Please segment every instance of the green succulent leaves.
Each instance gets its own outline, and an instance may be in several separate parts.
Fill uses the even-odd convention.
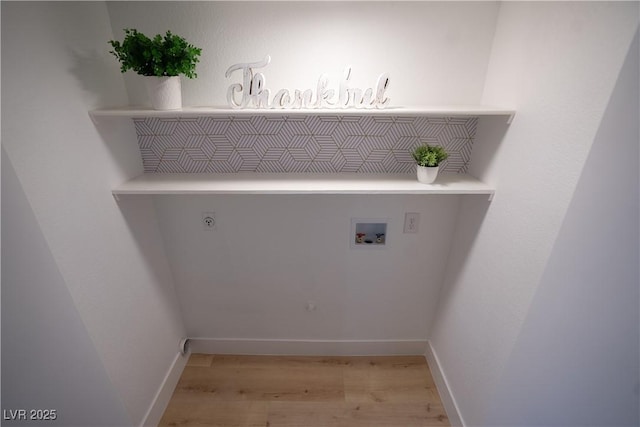
[[[159,34],[151,39],[134,29],[125,29],[125,37],[122,43],[112,40],[108,42],[114,49],[110,52],[120,61],[122,73],[130,69],[141,75],[148,76],[177,76],[182,74],[189,78],[197,77],[195,68],[202,50],[188,43],[184,38],[174,35],[168,30],[164,36]]]
[[[432,146],[425,144],[415,148],[412,154],[414,158],[419,166],[430,167],[435,167],[437,166],[448,157],[448,153],[442,147],[438,146]]]

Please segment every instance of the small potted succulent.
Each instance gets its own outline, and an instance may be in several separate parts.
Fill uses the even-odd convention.
[[[438,175],[440,163],[446,159],[447,159],[448,155],[442,146],[431,146],[427,144],[418,146],[414,149],[412,154],[417,164],[417,178],[419,182],[427,184],[433,183]]]
[[[114,48],[110,52],[120,61],[122,73],[130,69],[143,76],[147,76],[145,80],[153,108],[159,110],[169,110],[182,108],[180,75],[184,75],[188,78],[196,78],[195,68],[202,50],[190,44],[183,38],[173,34],[168,30],[164,36],[158,34],[152,40],[135,29],[125,29],[125,37],[122,43],[111,39],[108,43]]]

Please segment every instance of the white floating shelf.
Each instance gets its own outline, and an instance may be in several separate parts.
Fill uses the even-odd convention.
[[[116,198],[121,195],[195,195],[218,194],[417,194],[486,194],[491,199],[494,193],[494,189],[471,176],[463,174],[440,174],[434,184],[427,185],[417,182],[415,175],[395,174],[362,174],[358,173],[318,174],[270,174],[250,173],[218,174],[169,174],[151,173],[139,176],[114,189],[113,193]]]
[[[489,106],[467,105],[454,105],[449,106],[397,107],[390,107],[383,109],[245,109],[232,109],[225,107],[187,107],[177,110],[154,110],[143,107],[127,107],[108,109],[99,109],[90,111],[90,116],[94,119],[102,117],[127,117],[132,118],[155,117],[160,118],[193,117],[223,115],[230,116],[262,115],[273,116],[317,115],[332,116],[354,116],[367,115],[398,116],[432,116],[447,117],[470,116],[506,116],[509,124],[515,115],[515,110]]]

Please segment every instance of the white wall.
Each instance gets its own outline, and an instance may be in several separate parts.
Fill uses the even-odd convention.
[[[487,424],[515,426],[636,426],[640,424],[640,288],[638,265],[640,236],[638,223],[640,202],[639,149],[639,47],[637,33],[598,131],[568,210],[519,337],[498,385]]]
[[[425,340],[434,312],[458,205],[457,197],[273,197],[245,196],[201,198],[157,197],[156,204],[189,335],[210,338],[265,339],[386,340],[417,339]],[[323,71],[338,80],[345,65],[353,64],[354,86],[372,86],[379,73],[387,71],[391,74],[390,96],[394,105],[478,103],[481,97],[498,7],[497,3],[481,2],[460,3],[438,2],[411,3],[361,2],[113,2],[108,4],[113,33],[122,40],[122,29],[133,27],[152,35],[169,29],[204,49],[197,80],[183,82],[185,105],[225,105],[226,89],[231,82],[223,77],[226,69],[234,63],[257,60],[270,53],[274,61],[265,71],[269,88],[312,88]],[[383,252],[353,252],[348,248],[348,231],[351,217],[388,217],[392,219],[391,247]],[[422,223],[418,236],[400,233],[405,212],[421,211]],[[145,103],[139,77],[129,72],[124,76],[132,103]],[[214,234],[204,231],[199,223],[202,211],[214,211],[220,216],[218,229]],[[308,314],[304,308],[308,300],[316,301],[317,311]]]
[[[480,124],[472,158],[479,160],[470,170],[497,185],[497,194],[482,222],[478,221],[472,202],[463,201],[447,274],[431,339],[466,425],[490,425],[486,412],[529,310],[532,298],[542,278],[580,175],[638,23],[638,3],[555,3],[505,3],[501,6],[483,100],[487,104],[514,105],[518,112],[515,120],[507,130],[501,143],[490,140],[500,134]]]
[[[411,196],[269,196],[217,196],[209,197],[167,196],[157,197],[155,201],[189,336],[202,338],[297,340],[426,340],[428,327],[434,312],[459,203],[458,196],[415,197]],[[360,218],[389,218],[387,249],[350,249],[351,217]],[[402,234],[405,211],[421,213],[420,233]],[[215,231],[205,231],[201,222],[202,212],[215,212],[217,223]],[[305,310],[308,301],[315,302],[316,311]],[[485,206],[489,203],[485,197],[479,196]]]
[[[225,71],[232,64],[257,61],[270,54],[273,62],[264,71],[268,87],[277,90],[281,88],[315,88],[319,74],[328,73],[335,89],[346,65],[353,65],[352,82],[354,87],[374,86],[379,73],[390,72],[391,85],[388,93],[393,105],[456,104],[472,104],[480,101],[497,12],[497,2],[321,2],[110,2],[108,6],[114,36],[122,41],[124,28],[136,28],[150,36],[170,30],[203,49],[202,61],[197,68],[199,77],[195,80],[183,79],[184,105],[226,105],[226,88],[240,78],[225,79]],[[133,104],[145,104],[147,99],[139,77],[130,71],[124,78]]]
[[[177,353],[179,339],[184,331],[151,200],[141,200],[119,207],[110,195],[111,187],[142,171],[132,123],[114,123],[99,132],[86,114],[89,109],[103,105],[127,103],[126,92],[116,64],[107,56],[106,43],[112,36],[105,4],[97,2],[43,3],[2,3],[2,143],[26,197],[55,263],[117,394],[126,407],[132,424],[141,422]],[[1,348],[6,351],[12,347],[5,342]],[[45,298],[44,293],[33,298]],[[5,364],[4,371],[12,369]]]
[[[32,408],[56,410],[52,421],[28,420],[7,420],[4,412],[3,425],[33,425],[42,424],[66,426],[102,425],[107,426],[130,425],[131,421],[124,405],[111,383],[54,260],[50,250],[7,156],[3,154],[2,161],[2,271],[2,336],[3,344],[2,407],[5,411]]]

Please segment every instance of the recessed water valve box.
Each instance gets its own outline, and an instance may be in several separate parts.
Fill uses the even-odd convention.
[[[389,220],[386,218],[370,218],[366,219],[360,218],[353,218],[351,221],[350,246],[352,248],[361,248],[382,249],[387,247],[388,243],[388,226]]]

